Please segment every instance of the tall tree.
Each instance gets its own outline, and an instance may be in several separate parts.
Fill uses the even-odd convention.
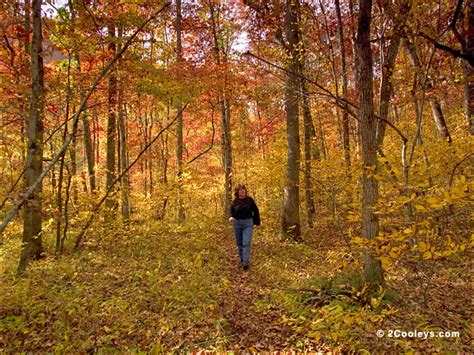
[[[377,237],[379,230],[379,223],[378,216],[375,212],[376,205],[379,197],[379,189],[378,182],[374,176],[377,165],[376,119],[374,114],[373,89],[373,62],[370,38],[372,15],[372,0],[359,0],[359,11],[357,37],[356,47],[359,60],[357,88],[360,96],[359,117],[361,132],[361,143],[363,163],[364,167],[362,181],[363,194],[362,199],[362,237],[371,240]],[[384,278],[380,260],[376,258],[371,250],[367,249],[364,253],[364,269],[365,279],[371,286],[384,285]]]
[[[185,211],[183,203],[183,183],[182,179],[183,171],[183,123],[182,102],[180,97],[178,97],[177,104],[178,119],[177,120],[177,156],[178,174],[177,172],[178,181],[177,192],[178,222],[184,221],[185,217]],[[181,31],[182,25],[181,0],[176,0],[176,61],[178,66],[178,70],[181,71],[182,55]]]
[[[342,121],[343,145],[345,162],[347,167],[350,167],[351,163],[350,148],[350,138],[349,115],[347,108],[348,92],[348,77],[346,61],[346,56],[343,25],[339,0],[335,0],[335,6],[337,23],[338,33],[338,40],[340,52],[341,67],[342,85],[342,97],[344,101],[343,104]]]
[[[122,201],[121,209],[123,221],[128,222],[130,218],[129,180],[129,175],[126,170],[128,166],[128,148],[127,141],[126,118],[126,111],[124,83],[124,76],[121,70],[118,82],[118,121],[119,149],[118,153],[120,164],[120,172],[122,176],[120,180],[121,190],[121,203]],[[123,30],[119,27],[118,35],[119,43],[121,43]],[[122,61],[121,59],[118,64],[121,68]]]
[[[43,139],[44,129],[43,124],[44,102],[44,73],[42,51],[42,35],[41,0],[33,0],[32,5],[32,11],[33,33],[31,45],[31,76],[32,90],[30,100],[30,108],[29,119],[27,125],[27,154],[25,178],[25,183],[28,187],[32,185],[42,173],[43,151]],[[41,195],[42,189],[42,184],[39,184],[33,195],[27,202],[24,207],[23,224],[22,248],[18,270],[19,275],[24,272],[29,260],[40,258],[43,250],[42,245],[42,199]]]
[[[228,95],[226,84],[226,69],[224,66],[224,81],[222,85],[218,85],[218,98],[221,114],[221,125],[222,157],[224,169],[224,213],[227,217],[228,210],[229,212],[232,196],[232,187],[233,183],[232,174],[232,149],[231,128],[230,123],[231,119],[230,114],[230,99]],[[215,6],[214,1],[209,1],[211,25],[212,35],[213,35],[215,59],[218,66],[227,62],[227,56],[223,48],[219,45],[218,16],[219,5]]]
[[[106,159],[106,191],[111,186],[115,178],[116,164],[116,142],[117,130],[116,126],[117,106],[117,83],[116,70],[114,67],[109,75],[108,86],[108,104],[107,127]],[[116,31],[115,26],[111,24],[108,27],[108,36],[109,42],[108,47],[111,56],[115,56],[116,50]],[[115,200],[113,197],[109,197],[105,202],[105,207],[109,213],[115,206]]]
[[[383,56],[382,75],[380,87],[379,110],[378,114],[382,119],[377,121],[377,131],[376,135],[378,148],[381,149],[383,143],[388,117],[390,100],[393,93],[392,79],[396,60],[398,54],[403,33],[403,28],[411,8],[411,4],[407,1],[402,3],[400,8],[398,10],[398,15],[394,14],[394,9],[388,5],[388,12],[394,20],[392,36],[386,52]]]
[[[299,0],[286,0],[286,4],[284,22],[284,27],[288,53],[290,57],[287,66],[287,71],[285,75],[285,108],[287,127],[287,166],[282,217],[281,234],[283,238],[299,239],[301,235],[301,231],[299,211],[299,185],[300,151],[299,124],[298,115],[298,91],[300,87],[300,81],[296,73],[298,73],[300,64],[298,47],[300,41],[299,37],[298,16],[299,4]]]
[[[313,225],[313,220],[315,212],[315,207],[313,194],[312,175],[312,143],[314,135],[314,130],[309,103],[308,91],[304,80],[300,80],[301,90],[301,102],[303,114],[304,134],[304,152],[305,156],[304,163],[305,199],[307,216],[307,224],[310,229]]]

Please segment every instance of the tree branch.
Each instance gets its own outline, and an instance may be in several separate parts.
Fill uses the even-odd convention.
[[[214,106],[212,109],[211,119],[212,129],[212,138],[210,146],[207,149],[200,153],[189,161],[188,160],[187,164],[190,164],[211,150],[214,144],[215,131],[214,120]]]
[[[339,107],[347,111],[354,119],[358,120],[357,115],[348,107],[350,106],[357,110],[360,109],[356,105],[349,101],[333,93],[315,81],[310,79],[309,78],[298,73],[293,72],[286,69],[278,65],[258,56],[254,54],[249,51],[243,54],[253,57],[258,60],[263,62],[278,69],[297,76],[304,80],[305,80],[319,88],[322,91],[328,96],[334,99]],[[408,140],[404,134],[391,122],[379,116],[374,114],[374,117],[379,120],[383,121],[389,126],[396,131],[403,141],[403,142],[407,142]],[[343,105],[346,104],[347,106]]]
[[[461,58],[467,61],[470,65],[474,67],[474,55],[469,54],[464,52],[460,50],[455,49],[440,43],[426,34],[420,31],[419,36],[420,36],[426,39],[434,45],[436,49],[439,49],[445,51],[449,53],[454,57],[457,58]]]

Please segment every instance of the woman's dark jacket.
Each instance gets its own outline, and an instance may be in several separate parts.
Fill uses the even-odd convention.
[[[253,224],[259,226],[260,224],[260,217],[258,208],[254,200],[250,197],[246,197],[242,199],[238,198],[235,198],[231,205],[231,209],[230,213],[232,217],[238,220],[241,219],[248,219],[253,218]]]

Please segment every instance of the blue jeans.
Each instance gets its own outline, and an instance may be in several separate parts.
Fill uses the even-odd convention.
[[[251,248],[251,242],[253,230],[253,219],[252,218],[246,219],[235,220],[233,226],[236,242],[241,263],[245,266],[249,264]]]

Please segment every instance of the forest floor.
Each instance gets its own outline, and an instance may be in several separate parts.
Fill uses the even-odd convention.
[[[350,270],[357,269],[342,241],[328,231],[335,230],[329,225],[320,225],[303,239],[303,243],[281,242],[276,233],[276,226],[265,225],[254,233],[251,269],[245,272],[240,268],[230,226],[209,220],[178,226],[158,221],[149,222],[137,221],[122,229],[97,226],[89,234],[80,253],[45,259],[32,264],[26,277],[17,280],[15,273],[19,244],[11,239],[3,246],[0,279],[0,352],[74,352],[145,351],[154,353],[180,351],[265,351],[288,350],[314,351],[383,350],[403,351],[472,352],[472,290],[469,279],[472,265],[467,254],[461,255],[454,261],[429,267],[430,273],[417,271],[411,265],[399,266],[396,271],[386,276],[390,292],[368,297],[362,283]],[[460,337],[395,337],[394,331],[458,331]],[[376,330],[385,330],[385,337],[377,337]]]

